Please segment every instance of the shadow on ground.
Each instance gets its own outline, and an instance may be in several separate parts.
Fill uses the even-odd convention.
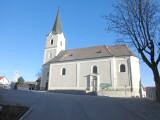
[[[61,93],[66,94],[79,95],[86,95],[97,96],[97,92],[87,92],[86,94],[86,91],[80,90],[50,90],[47,92],[56,93]]]

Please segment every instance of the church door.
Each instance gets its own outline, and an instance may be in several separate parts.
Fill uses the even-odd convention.
[[[93,91],[96,92],[97,90],[97,76],[93,76],[92,85]]]

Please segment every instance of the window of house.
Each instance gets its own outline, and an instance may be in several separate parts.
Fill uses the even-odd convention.
[[[97,74],[98,73],[97,68],[97,66],[93,66],[92,73]]]
[[[51,45],[53,45],[53,38],[51,41]]]
[[[62,75],[66,75],[66,69],[64,67],[62,70]]]
[[[120,72],[125,72],[126,70],[125,71],[125,66],[126,65],[122,64],[120,66]]]
[[[62,46],[62,40],[60,43],[60,46]]]

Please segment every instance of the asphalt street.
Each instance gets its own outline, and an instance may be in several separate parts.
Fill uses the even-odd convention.
[[[0,103],[11,104],[15,104],[28,106],[32,108],[31,112],[25,117],[25,120],[160,120],[160,105],[153,103],[149,101],[131,98],[113,98],[101,96],[97,96],[75,95],[63,94],[44,92],[29,91],[11,90],[0,90]]]

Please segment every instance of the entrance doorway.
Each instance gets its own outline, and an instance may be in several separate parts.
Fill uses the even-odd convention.
[[[98,91],[97,90],[97,76],[93,76],[92,83],[92,87],[94,92]]]
[[[91,74],[87,76],[87,90],[89,91],[96,92],[98,89],[98,85],[97,81],[98,83],[98,79],[97,75],[93,74]]]

